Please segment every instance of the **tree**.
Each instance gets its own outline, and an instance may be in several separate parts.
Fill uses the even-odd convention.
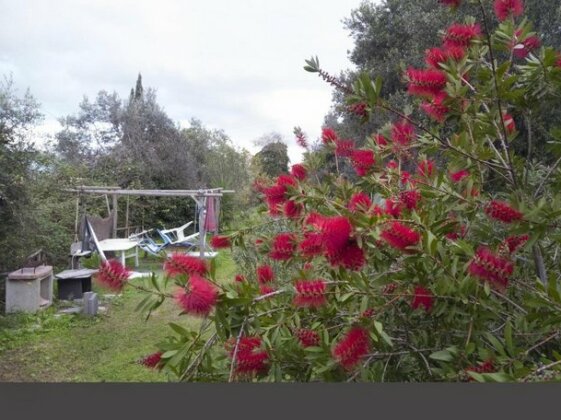
[[[287,152],[287,148],[286,144],[282,142],[282,135],[273,132],[263,136],[257,140],[256,144],[263,145],[262,149],[254,156],[255,163],[259,166],[263,174],[272,178],[277,176],[280,174],[288,171],[289,158]]]
[[[39,109],[39,104],[27,90],[22,98],[18,96],[11,78],[4,78],[0,83],[0,165],[1,169],[0,174],[0,247],[3,251],[0,257],[0,273],[16,267],[28,251],[27,244],[23,243],[19,234],[29,222],[26,215],[30,199],[29,194],[29,180],[35,152],[33,145],[29,141],[29,132],[42,118]]]
[[[453,20],[460,20],[469,14],[474,15],[478,9],[477,1],[474,5],[464,5],[455,13],[435,6],[436,0],[385,0],[376,4],[366,0],[343,22],[356,43],[349,57],[358,70],[345,72],[340,78],[343,84],[350,85],[361,71],[366,71],[371,75],[380,76],[384,81],[383,94],[393,106],[415,112],[410,99],[405,92],[405,82],[402,76],[405,69],[405,62],[409,66],[418,67],[423,64],[425,51],[438,43],[440,39],[439,30],[447,25]],[[365,138],[382,129],[387,120],[385,114],[374,115],[367,124],[361,124],[361,118],[348,112],[343,100],[344,96],[339,90],[333,93],[333,109],[325,118],[325,125],[335,128],[345,137]],[[527,17],[533,22],[533,29],[544,43],[561,49],[561,6],[555,2],[546,2],[538,0],[526,0]],[[551,128],[553,123],[561,118],[561,111],[557,109],[539,108],[531,116],[514,116],[523,131],[529,123],[534,133],[534,144],[531,151],[524,142],[518,142],[514,145],[520,153],[529,153],[540,159],[546,159],[548,155],[543,146],[549,141],[547,133]],[[421,113],[417,113],[416,117],[422,118]]]
[[[234,196],[227,195],[223,197],[221,205],[223,222],[227,223],[233,220],[234,216],[239,214],[241,210],[246,209],[248,205],[250,180],[249,165],[249,153],[244,149],[240,150],[234,146],[230,138],[221,130],[210,130],[204,127],[201,121],[192,118],[189,128],[183,129],[181,133],[190,153],[198,163],[198,169],[197,176],[200,188],[221,188],[237,191]]]
[[[61,163],[66,163],[72,168],[76,168],[82,183],[118,185],[124,188],[189,189],[208,188],[212,186],[244,191],[250,182],[247,167],[247,152],[236,149],[223,131],[206,129],[201,122],[195,119],[191,120],[189,128],[181,129],[171,120],[157,101],[156,92],[153,88],[144,89],[140,73],[135,86],[131,91],[128,101],[122,101],[117,94],[100,91],[94,102],[85,97],[80,104],[78,113],[61,119],[62,129],[56,136],[55,148]],[[133,198],[128,221],[134,226],[167,226],[181,224],[193,217],[195,210],[192,200]],[[238,208],[244,207],[247,200],[247,194],[243,194],[234,199],[225,198],[223,209],[228,216]]]
[[[55,136],[55,145],[54,150],[66,161],[78,166],[82,166],[86,170],[94,171],[96,167],[110,152],[120,140],[122,135],[121,119],[122,109],[121,100],[116,92],[111,93],[101,90],[93,103],[85,96],[79,106],[79,110],[77,114],[60,118],[59,122],[63,128]]]

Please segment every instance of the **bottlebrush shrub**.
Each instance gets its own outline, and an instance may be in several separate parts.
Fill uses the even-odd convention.
[[[538,106],[561,107],[561,70],[558,51],[536,43],[523,57],[512,53],[514,43],[533,35],[531,23],[524,19],[523,2],[489,1],[434,1],[434,7],[454,6],[473,15],[442,30],[440,43],[426,53],[426,68],[406,67],[403,89],[418,108],[413,114],[395,108],[381,96],[382,81],[361,73],[350,87],[322,70],[316,57],[307,61],[306,70],[316,74],[345,94],[350,110],[388,115],[388,123],[364,139],[352,139],[334,127],[322,127],[321,141],[291,173],[258,185],[261,216],[256,226],[228,235],[242,281],[217,282],[214,261],[207,264],[172,255],[164,268],[181,290],[178,303],[204,317],[197,332],[172,323],[173,334],[159,346],[161,370],[186,381],[531,381],[561,373],[561,290],[558,283],[561,276],[561,194],[560,189],[561,129],[552,130],[549,137],[554,164],[528,159],[538,134],[529,123]],[[150,311],[168,296],[163,284],[153,280],[144,286],[156,296],[143,306]],[[193,290],[201,296],[201,305],[186,305],[186,295]],[[327,162],[336,162],[335,170],[329,174]],[[520,139],[529,145],[520,155]],[[426,111],[430,118],[416,119]]]

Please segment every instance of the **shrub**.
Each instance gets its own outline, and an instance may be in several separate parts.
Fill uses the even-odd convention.
[[[211,381],[255,380],[274,381],[534,381],[554,377],[560,366],[561,292],[558,285],[559,271],[561,196],[558,190],[561,130],[550,132],[552,151],[559,159],[551,167],[516,154],[510,144],[523,135],[532,149],[532,130],[524,118],[546,102],[559,107],[561,87],[561,55],[552,48],[540,46],[529,22],[522,17],[523,3],[496,0],[492,7],[484,1],[440,2],[455,7],[472,8],[475,16],[442,31],[443,44],[427,51],[427,68],[406,70],[404,77],[409,92],[432,123],[426,126],[409,110],[396,110],[380,96],[383,81],[362,73],[351,87],[343,84],[320,67],[317,57],[307,61],[306,70],[315,73],[344,93],[351,111],[366,121],[372,113],[386,113],[389,121],[359,149],[326,126],[320,150],[335,154],[337,173],[324,174],[320,152],[310,152],[302,166],[259,188],[270,217],[255,235],[249,228],[230,235],[229,241],[244,261],[244,276],[229,284],[216,285],[212,263],[206,276],[218,289],[218,299],[196,333],[171,324],[175,334],[160,345],[162,369],[176,374],[180,380]],[[144,308],[151,310],[167,297],[163,286],[168,279],[154,280]],[[188,273],[173,279],[190,294]],[[342,161],[356,168],[353,175],[338,173]],[[500,22],[491,30],[493,10]]]

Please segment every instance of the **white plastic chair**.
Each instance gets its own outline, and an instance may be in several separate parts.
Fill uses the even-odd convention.
[[[184,225],[177,228],[162,230],[158,231],[162,234],[167,236],[170,242],[170,245],[179,245],[190,246],[194,245],[192,241],[199,236],[199,232],[189,235],[185,235],[185,229],[194,223],[191,221]]]

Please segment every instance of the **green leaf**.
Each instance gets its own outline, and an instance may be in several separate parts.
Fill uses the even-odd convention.
[[[515,355],[515,351],[513,343],[512,332],[512,324],[510,320],[509,319],[506,323],[505,328],[504,335],[505,333],[505,341],[506,347],[510,356],[514,357]]]
[[[447,350],[442,350],[433,353],[429,355],[429,358],[440,361],[449,362],[453,360],[454,356]]]
[[[172,330],[173,330],[178,334],[181,336],[182,336],[186,337],[190,335],[190,332],[177,324],[169,322],[168,324]]]
[[[393,347],[393,342],[390,336],[387,335],[383,329],[383,324],[378,321],[374,321],[374,326],[376,331],[381,338],[391,347]]]
[[[471,371],[467,371],[468,375],[470,376],[478,382],[482,383],[486,382],[485,377],[481,374]]]
[[[484,290],[485,294],[487,297],[490,296],[491,291],[490,286],[488,282],[485,282],[484,285]]]
[[[507,356],[504,347],[496,337],[489,333],[485,333],[485,336],[496,350],[503,356]]]
[[[161,358],[163,359],[167,359],[172,357],[179,351],[177,350],[169,350],[171,351],[166,351],[166,352],[162,354]]]
[[[485,373],[481,375],[486,379],[490,379],[494,382],[504,383],[505,382],[512,382],[513,378],[508,374],[504,372],[498,372],[494,373]]]
[[[214,259],[211,259],[210,264],[209,275],[212,280],[215,280],[216,270],[216,259],[212,258]]]
[[[379,76],[376,78],[375,85],[376,92],[378,96],[380,95],[382,90],[383,80],[381,76]]]

